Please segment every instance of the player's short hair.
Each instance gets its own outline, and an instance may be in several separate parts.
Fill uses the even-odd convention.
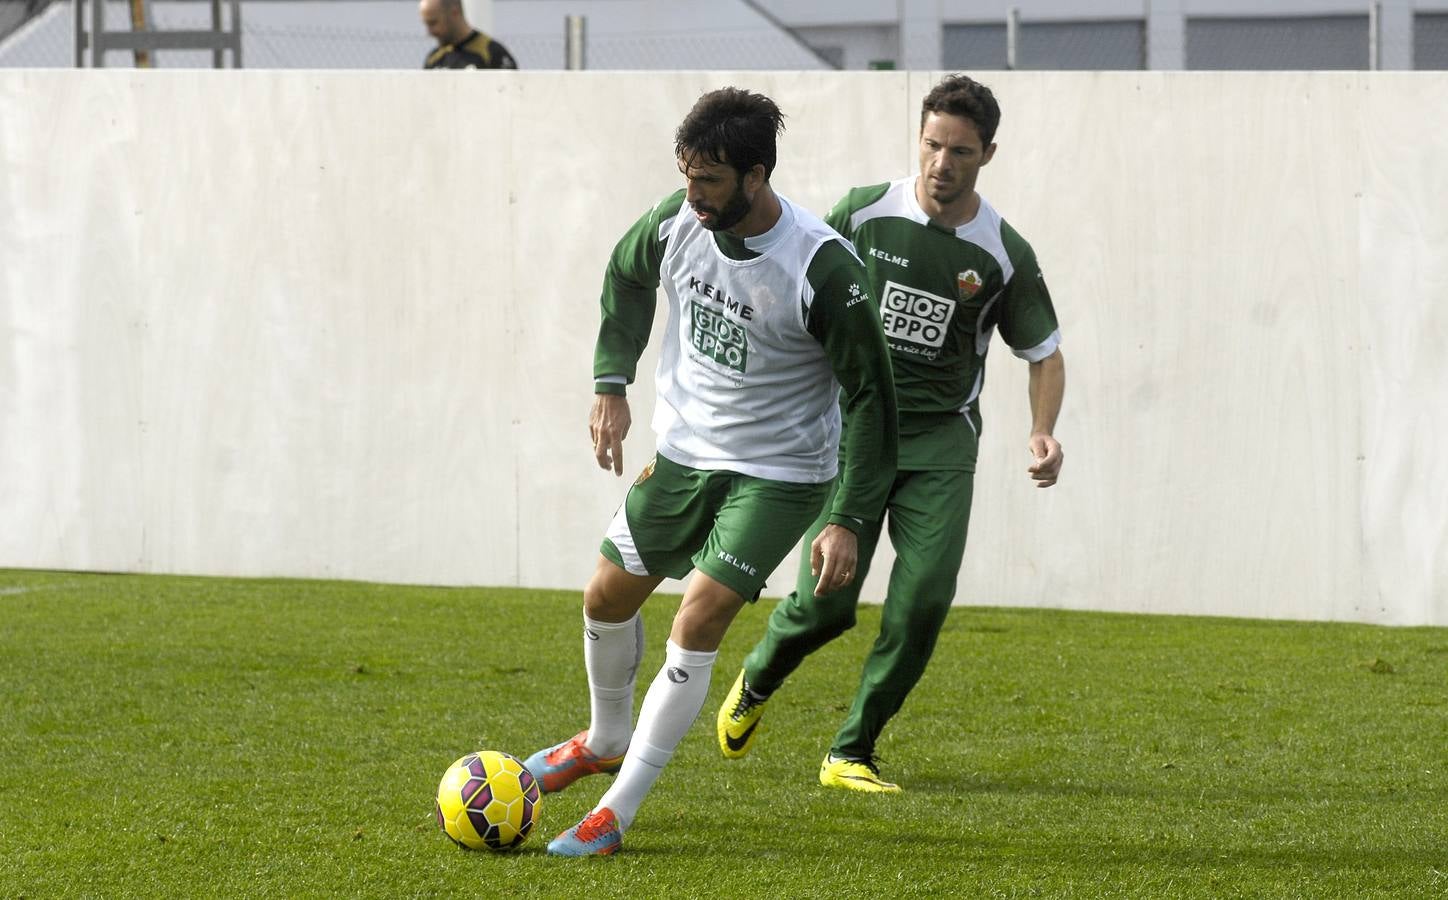
[[[702,158],[711,164],[728,164],[742,176],[757,164],[764,165],[766,181],[776,165],[776,138],[783,130],[783,115],[772,99],[761,94],[734,87],[725,87],[707,93],[700,97],[676,131],[675,140],[675,155],[687,164]]]
[[[971,121],[979,132],[983,145],[988,146],[992,143],[999,124],[1001,113],[997,102],[990,88],[965,75],[955,74],[947,77],[930,90],[924,99],[921,112],[921,125],[922,129],[929,114],[934,113],[956,115]]]

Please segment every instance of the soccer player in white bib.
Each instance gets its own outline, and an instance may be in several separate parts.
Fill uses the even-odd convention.
[[[838,234],[770,186],[782,116],[772,99],[728,87],[701,96],[676,133],[675,152],[686,187],[659,202],[628,231],[611,255],[604,282],[590,429],[597,464],[623,474],[622,442],[632,424],[625,392],[649,335],[660,285],[669,311],[656,377],[656,456],[642,468],[608,530],[595,571],[584,591],[583,649],[591,700],[589,728],[530,757],[525,764],[547,792],[558,792],[586,774],[618,774],[589,815],[549,843],[548,853],[567,857],[616,853],[644,798],[703,707],[718,646],[734,617],[817,518],[824,521],[811,541],[815,594],[846,588],[855,579],[856,532],[875,527],[894,473],[897,445],[895,395],[884,334],[860,259]],[[634,676],[642,654],[641,605],[665,577],[679,578],[694,571],[671,627],[664,660],[633,723]]]
[[[1063,398],[1065,373],[1055,312],[1033,249],[976,190],[977,176],[993,157],[1000,110],[990,89],[960,74],[935,85],[922,103],[918,175],[888,183],[852,189],[825,219],[851,241],[865,261],[891,351],[899,412],[899,465],[887,502],[888,531],[897,557],[890,574],[880,632],[866,660],[852,706],[821,765],[818,778],[825,786],[890,794],[901,789],[881,776],[875,751],[878,736],[923,674],[953,598],[965,547],[981,421],[979,406],[988,346],[997,330],[1016,356],[1029,363],[1029,476],[1039,488],[1055,485],[1064,459],[1053,431]],[[823,597],[813,597],[804,571],[795,592],[773,609],[766,633],[747,658],[715,720],[719,746],[726,758],[742,758],[752,747],[766,702],[808,655],[853,626],[860,587],[880,535],[881,522],[871,520],[858,534],[858,565],[852,585]]]

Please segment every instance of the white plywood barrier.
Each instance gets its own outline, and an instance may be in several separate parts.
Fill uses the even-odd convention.
[[[1035,242],[1063,318],[1068,376],[1067,410],[1060,431],[1068,459],[1064,487],[1033,497],[1023,478],[1025,384],[1013,359],[1000,355],[987,403],[990,431],[979,476],[976,539],[998,528],[999,552],[971,552],[964,590],[968,599],[1017,603],[1037,591],[1074,606],[1111,596],[1111,609],[1175,612],[1185,592],[1222,614],[1354,618],[1358,583],[1356,362],[1351,353],[1356,316],[1354,252],[1356,211],[1350,191],[1356,136],[1342,128],[1340,115],[1356,101],[1350,80],[1310,75],[1132,76],[1025,77],[1002,88],[1002,103],[1016,114],[995,172],[1001,204]]]
[[[935,73],[391,73],[6,71],[0,80],[0,566],[356,578],[403,582],[580,587],[592,568],[599,536],[629,482],[595,469],[585,433],[598,288],[611,245],[640,213],[677,185],[672,132],[699,92],[729,82],[771,93],[789,116],[774,184],[821,213],[849,186],[894,178],[912,169],[919,100]],[[1448,75],[1424,73],[991,73],[1006,116],[981,188],[1039,251],[1063,321],[1069,397],[1058,431],[1068,455],[1062,484],[1040,492],[1026,478],[1026,368],[997,343],[987,377],[985,434],[960,602],[1448,625],[1448,463],[1433,449],[1447,437],[1448,369],[1435,351],[1447,332],[1448,136],[1424,110],[1445,108]],[[652,351],[641,365],[627,475],[650,454]],[[888,547],[866,585],[867,599],[883,597]],[[771,579],[771,593],[789,589],[792,561]]]
[[[1448,109],[1448,77],[1423,78],[1404,73],[1372,79],[1362,87],[1360,121],[1363,149],[1356,186],[1362,213],[1357,290],[1363,421],[1361,453],[1363,560],[1362,611],[1375,620],[1401,623],[1448,622],[1448,456],[1441,448],[1448,431],[1448,361],[1443,348],[1448,342],[1448,131],[1437,112]]]

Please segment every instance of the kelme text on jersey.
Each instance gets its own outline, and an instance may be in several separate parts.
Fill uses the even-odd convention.
[[[902,268],[908,268],[911,260],[897,255],[891,254],[874,247],[869,247],[866,251],[869,256],[900,266]]]
[[[738,315],[742,319],[746,321],[752,321],[754,312],[752,307],[732,297],[727,296],[723,290],[692,275],[689,278],[689,287],[709,300],[722,305],[727,310]]]

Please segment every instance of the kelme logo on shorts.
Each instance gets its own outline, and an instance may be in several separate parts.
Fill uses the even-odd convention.
[[[752,577],[756,577],[758,573],[755,566],[726,552],[721,550],[716,553],[718,559],[742,571]]]
[[[937,349],[942,347],[947,327],[956,307],[956,301],[898,284],[887,280],[881,301],[882,323],[887,339],[915,344]]]
[[[695,350],[718,363],[741,372],[746,371],[747,357],[747,342],[744,328],[718,313],[694,301],[690,301],[691,313],[691,330],[690,339]]]

